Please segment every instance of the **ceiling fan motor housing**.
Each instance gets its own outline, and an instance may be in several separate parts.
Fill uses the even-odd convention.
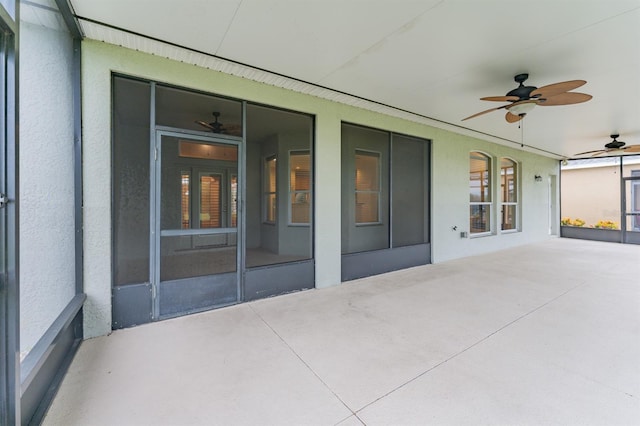
[[[520,100],[524,100],[529,99],[532,92],[538,88],[534,86],[524,86],[523,84],[528,78],[528,74],[519,74],[514,77],[514,80],[520,85],[515,89],[509,91],[506,96],[517,96]]]
[[[619,141],[617,140],[618,134],[614,134],[616,135],[611,135],[611,136],[613,140],[605,145],[606,148],[611,149],[618,149],[624,146],[625,146],[625,142]]]

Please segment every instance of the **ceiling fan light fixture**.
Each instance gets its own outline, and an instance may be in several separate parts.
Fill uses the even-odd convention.
[[[533,101],[529,101],[531,102],[518,102],[511,106],[507,107],[507,110],[512,114],[519,116],[524,115],[533,110],[537,102]]]

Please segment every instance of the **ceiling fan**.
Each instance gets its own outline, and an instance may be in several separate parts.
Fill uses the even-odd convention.
[[[517,88],[510,91],[504,96],[494,96],[479,98],[482,100],[500,102],[510,102],[504,105],[486,110],[467,117],[462,120],[463,121],[494,111],[502,109],[507,109],[506,121],[510,123],[518,122],[537,105],[544,106],[551,106],[566,105],[580,103],[590,100],[593,96],[583,93],[569,92],[587,83],[583,80],[574,80],[547,85],[539,88],[532,86],[526,86],[523,84],[528,78],[528,73],[515,75],[514,79],[519,85]]]
[[[214,133],[226,133],[226,129],[224,127],[223,129],[223,124],[218,121],[219,116],[221,115],[220,112],[216,112],[211,113],[214,117],[214,121],[209,123],[199,120],[195,120],[195,124],[196,123],[208,129]]]
[[[593,156],[598,156],[602,154],[620,151],[628,152],[633,153],[640,152],[640,145],[632,145],[626,146],[626,143],[622,141],[618,141],[619,134],[613,134],[609,136],[614,140],[604,145],[604,149],[588,151],[575,154],[575,156],[590,154]]]

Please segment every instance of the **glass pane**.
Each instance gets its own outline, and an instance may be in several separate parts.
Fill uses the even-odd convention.
[[[501,190],[502,202],[517,202],[517,172],[516,163],[509,159],[503,158],[501,161]]]
[[[490,188],[491,184],[490,179],[490,159],[483,154],[476,152],[472,152],[470,155],[470,202],[486,202],[491,201],[490,194]]]
[[[355,200],[356,202],[356,223],[358,224],[379,222],[379,194],[376,192],[357,192]]]
[[[342,182],[341,195],[342,215],[341,219],[342,253],[355,253],[390,248],[390,194],[390,133],[374,129],[343,123],[341,127],[341,178]]]
[[[392,172],[392,181],[393,189],[392,194],[393,246],[398,247],[428,242],[428,221],[426,217],[428,194],[427,188],[428,166],[427,156],[428,152],[428,141],[424,140],[395,135],[393,139]]]
[[[266,167],[265,165],[266,175],[265,179],[266,185],[266,192],[276,192],[276,174],[277,176],[276,169],[276,158],[274,157],[266,160]]]
[[[189,229],[191,226],[190,222],[191,214],[190,182],[190,171],[182,171],[182,196],[181,200],[182,222],[182,229]]]
[[[237,187],[237,181],[231,179],[237,175],[237,146],[225,144],[213,144],[195,140],[163,136],[161,151],[161,205],[160,220],[162,230],[217,228],[235,226],[231,224],[236,201],[233,192],[233,186]],[[194,151],[209,152],[216,159],[206,159],[193,156]],[[191,146],[190,151],[185,155],[184,146]]]
[[[236,175],[232,175],[231,180],[231,227],[237,227],[237,221],[238,211],[237,207],[238,193],[238,181]]]
[[[470,229],[472,234],[479,233],[490,232],[490,205],[471,205],[470,208]]]
[[[290,224],[307,224],[310,220],[310,199],[311,179],[310,154],[305,151],[291,152],[290,153],[290,201],[291,199],[290,207],[291,211],[290,220]]]
[[[517,205],[502,205],[502,213],[501,230],[512,230],[516,229],[516,219]]]
[[[276,214],[276,206],[277,208],[276,199],[276,194],[275,193],[271,194],[267,194],[265,203],[266,205],[266,216],[265,221],[271,223],[275,223],[277,215]]]
[[[378,191],[380,188],[380,154],[378,153],[360,151],[356,151],[355,159],[356,173],[355,179],[356,185],[356,191]]]
[[[114,217],[113,244],[115,262],[114,275],[114,285],[118,286],[122,285],[149,282],[150,198],[149,138],[150,126],[150,84],[119,77],[114,77],[113,82],[114,95],[113,104],[113,212]]]
[[[263,106],[247,104],[246,148],[246,263],[248,267],[253,267],[309,259],[312,255],[311,201],[313,196],[311,183],[312,169],[312,150],[313,118],[307,115]]]
[[[217,274],[236,271],[236,233],[224,233],[211,235],[196,235],[161,237],[161,248],[160,277],[161,281]]]
[[[220,97],[165,86],[157,85],[156,90],[156,123],[160,125],[179,128],[242,137],[242,107],[241,102]]]
[[[291,224],[308,224],[310,220],[310,211],[309,192],[296,192],[291,195]]]
[[[217,174],[209,174],[200,176],[200,228],[218,228],[222,226],[221,213],[222,193],[222,176]]]
[[[599,223],[615,223],[619,229],[621,216],[620,181],[620,157],[610,157],[608,158],[595,158],[575,160],[569,160],[567,164],[561,167],[561,226],[594,227]]]
[[[265,222],[270,223],[275,223],[277,219],[276,208],[277,210],[277,196],[276,198],[277,183],[276,179],[277,175],[277,164],[276,157],[273,156],[265,159],[264,173],[265,171],[264,182],[265,186],[264,217]]]

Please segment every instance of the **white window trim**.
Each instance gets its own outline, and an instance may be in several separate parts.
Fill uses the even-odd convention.
[[[489,230],[484,232],[474,233],[471,232],[471,226],[469,229],[469,238],[472,239],[496,235],[495,213],[496,209],[494,196],[495,190],[494,165],[496,162],[494,157],[488,153],[478,150],[470,150],[466,159],[470,159],[471,153],[478,153],[486,156],[489,160],[488,174],[490,182],[488,186],[490,191],[489,197],[492,201],[476,202],[469,201],[467,206],[469,206],[467,211],[469,216],[466,224],[470,225],[471,219],[470,210],[471,206],[478,205],[488,205],[489,209],[488,220]]]
[[[502,234],[507,234],[521,232],[521,164],[516,160],[510,157],[500,157],[500,163],[498,185],[500,189],[500,196],[498,218],[497,222],[499,225],[499,232]],[[502,168],[501,163],[504,158],[513,162],[516,168],[515,173],[516,183],[515,188],[516,198],[517,202],[505,202],[502,200],[503,194],[501,186],[502,178]],[[509,206],[511,205],[516,206],[515,219],[515,225],[514,229],[502,230],[502,212],[503,206]]]

